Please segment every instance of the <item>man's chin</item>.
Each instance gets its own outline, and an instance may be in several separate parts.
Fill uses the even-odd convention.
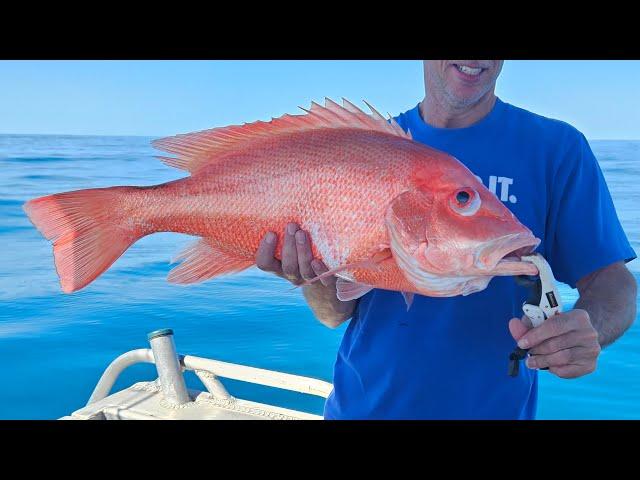
[[[457,109],[464,109],[477,103],[482,97],[484,93],[476,88],[470,88],[463,86],[459,86],[459,87],[448,90],[449,103]]]

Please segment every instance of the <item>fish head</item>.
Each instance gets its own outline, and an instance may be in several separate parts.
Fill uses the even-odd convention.
[[[386,215],[386,223],[392,252],[399,266],[407,278],[421,291],[433,296],[465,295],[485,289],[492,277],[498,275],[538,275],[537,269],[533,264],[521,261],[521,257],[531,253],[540,242],[526,226],[519,222],[513,213],[468,170],[461,164],[447,170],[443,175],[430,177],[428,182],[418,183],[415,189],[406,191],[395,198],[389,206]]]

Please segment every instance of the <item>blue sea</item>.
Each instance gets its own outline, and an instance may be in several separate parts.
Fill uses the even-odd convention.
[[[315,320],[298,290],[293,292],[285,281],[252,268],[236,275],[190,287],[171,286],[165,279],[170,269],[169,259],[193,239],[184,235],[164,233],[142,238],[105,273],[84,290],[71,295],[61,293],[53,263],[51,246],[27,220],[21,206],[26,200],[53,193],[84,188],[120,185],[150,185],[180,178],[185,173],[165,166],[153,157],[152,138],[87,136],[0,135],[0,419],[56,419],[84,406],[100,376],[111,361],[128,350],[148,347],[146,333],[163,327],[173,328],[178,352],[308,376],[331,381],[334,359],[346,325],[332,331]],[[538,419],[640,419],[640,322],[636,322],[623,338],[603,351],[596,373],[574,380],[563,380],[541,371]],[[596,141],[590,142],[610,187],[621,222],[637,253],[640,247],[640,141]],[[224,381],[232,395],[322,414],[323,399],[228,380]],[[152,365],[137,365],[126,371],[114,387],[118,390],[138,381],[155,379],[155,371]],[[567,308],[576,301],[578,292],[563,285],[560,290]],[[202,389],[197,378],[189,373],[186,380],[189,387]],[[628,265],[640,282],[640,261]]]

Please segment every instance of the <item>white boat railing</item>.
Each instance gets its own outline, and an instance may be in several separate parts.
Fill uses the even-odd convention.
[[[173,340],[173,332],[168,329],[150,333],[149,338],[152,348],[132,350],[117,357],[107,368],[98,382],[87,404],[90,405],[107,397],[121,373],[130,366],[141,363],[155,364],[159,375],[159,382],[166,402],[178,405],[190,401],[184,384],[183,371],[193,371],[199,378],[209,393],[216,398],[221,399],[232,398],[218,379],[222,377],[327,398],[332,389],[332,384],[321,380],[285,373],[187,355],[176,355]]]

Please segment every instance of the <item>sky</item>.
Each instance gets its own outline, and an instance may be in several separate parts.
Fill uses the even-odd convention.
[[[300,113],[298,106],[308,107],[312,100],[321,101],[327,96],[335,100],[344,97],[361,106],[363,98],[381,112],[395,115],[414,107],[424,95],[422,61],[293,61],[0,61],[0,133],[29,134],[125,135],[164,136],[221,126],[269,119],[287,113]],[[546,116],[563,120],[578,128],[590,139],[640,139],[640,61],[506,61],[495,92],[502,100]]]

